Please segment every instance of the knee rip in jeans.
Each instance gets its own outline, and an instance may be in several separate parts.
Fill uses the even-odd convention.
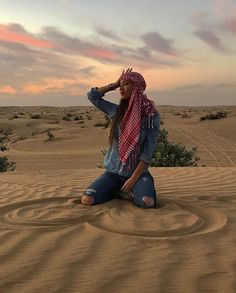
[[[97,192],[96,191],[95,189],[87,189],[87,190],[83,192],[82,201],[81,200],[82,204],[88,205],[92,205],[94,202],[94,200],[93,196],[90,195]]]
[[[154,205],[154,199],[148,196],[144,196],[143,198],[142,196],[142,199],[145,203],[147,207],[153,207]]]

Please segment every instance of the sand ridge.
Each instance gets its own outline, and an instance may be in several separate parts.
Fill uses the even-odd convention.
[[[186,168],[150,168],[161,203],[161,208],[144,210],[134,206],[133,202],[117,198],[103,204],[87,207],[80,204],[81,194],[85,187],[103,171],[98,169],[88,169],[79,171],[71,170],[70,175],[60,170],[53,174],[37,174],[27,175],[8,173],[0,177],[0,236],[1,250],[0,261],[4,270],[0,269],[1,290],[30,292],[39,290],[57,292],[111,292],[135,292],[138,285],[145,292],[155,292],[156,288],[162,292],[203,292],[207,288],[215,292],[234,292],[236,288],[235,280],[236,258],[235,246],[236,242],[235,230],[236,208],[236,168],[232,167]],[[90,281],[91,271],[94,277]]]

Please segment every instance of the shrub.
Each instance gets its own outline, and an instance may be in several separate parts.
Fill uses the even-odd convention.
[[[190,166],[197,167],[197,162],[200,158],[196,156],[197,151],[197,147],[193,147],[191,150],[187,150],[185,146],[181,144],[171,143],[167,140],[168,134],[168,130],[162,129],[159,136],[156,147],[153,154],[152,159],[150,163],[150,167],[179,167]],[[107,152],[106,148],[101,150],[105,157]],[[97,164],[97,168],[104,168],[103,163],[101,164]]]
[[[93,125],[96,127],[100,127],[105,125],[104,122],[98,122]]]
[[[182,118],[190,118],[190,117],[187,113],[183,113],[182,116]]]
[[[31,134],[31,136],[34,136],[40,134],[42,132],[38,129],[34,130]]]
[[[198,120],[202,121],[207,120],[205,119],[212,120],[226,118],[228,113],[223,111],[218,111],[218,112],[214,114],[215,113],[206,114],[208,115],[200,117],[200,119]]]
[[[98,122],[93,126],[98,127],[103,126],[104,129],[108,127],[110,123],[110,120],[108,116],[106,114],[105,117],[106,121],[104,122]]]
[[[74,118],[75,122],[77,120],[83,120],[83,118],[80,114],[80,116],[76,115]]]
[[[5,156],[1,157],[0,158],[0,172],[5,172],[9,170],[12,171],[15,169],[15,162],[9,162],[7,157]],[[6,145],[6,142],[9,140],[8,135],[9,131],[8,128],[5,132],[2,128],[1,130],[0,139],[0,152],[3,152],[9,149],[8,148]]]
[[[195,156],[197,152],[197,147],[193,147],[191,150],[187,150],[185,146],[183,144],[171,143],[167,140],[168,135],[168,131],[164,129],[160,130],[160,135],[157,144],[157,146],[154,151],[150,165],[152,167],[167,167],[190,166],[197,166],[197,162],[200,158]]]
[[[42,117],[38,114],[33,114],[29,117],[32,119],[40,119]]]
[[[7,140],[7,138],[11,133],[12,135],[12,129],[10,128],[5,128],[7,129],[0,128],[0,134],[2,134],[2,136],[6,137]]]
[[[106,121],[104,125],[104,128],[108,128],[108,127],[110,124],[110,119],[108,115],[105,115],[105,119]]]
[[[55,137],[49,128],[48,130],[47,128],[46,132],[48,136],[48,137],[45,141],[45,142],[49,141],[53,141],[55,138]]]
[[[66,121],[71,121],[71,118],[68,116],[63,116],[63,118],[62,119]]]

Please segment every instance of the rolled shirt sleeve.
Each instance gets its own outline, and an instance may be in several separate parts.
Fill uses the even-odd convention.
[[[118,105],[109,101],[105,100],[101,97],[105,96],[97,90],[96,87],[95,88],[91,88],[91,89],[87,94],[88,98],[93,105],[103,112],[107,114],[110,118],[115,114],[118,107]]]
[[[159,113],[159,112],[154,116],[153,121],[153,128],[147,128],[147,134],[141,149],[139,160],[145,161],[146,163],[150,164],[152,159],[153,154],[155,150],[157,143],[157,141],[160,135],[160,127],[161,117]]]

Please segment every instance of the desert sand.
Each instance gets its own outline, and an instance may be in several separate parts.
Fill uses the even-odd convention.
[[[156,292],[160,293],[219,292],[236,292],[236,121],[236,106],[194,107],[159,106],[163,123],[161,127],[169,131],[168,140],[184,144],[188,149],[198,146],[199,167],[149,168],[155,182],[155,187],[162,206],[157,209],[142,209],[135,206],[132,202],[117,198],[103,204],[92,206],[81,205],[81,192],[105,170],[96,166],[103,161],[102,149],[108,146],[107,139],[108,129],[94,124],[106,122],[104,113],[92,107],[55,108],[49,107],[0,107],[0,128],[12,128],[8,151],[0,154],[7,155],[10,161],[16,161],[16,170],[0,174],[0,292]],[[226,119],[199,121],[201,116],[218,110],[229,111]],[[49,127],[55,139],[49,142],[46,131]],[[74,120],[75,115],[81,115],[83,119]],[[182,118],[182,113],[187,113],[190,118]],[[30,117],[35,114],[40,115],[37,120]],[[71,121],[62,120],[66,115]]]

